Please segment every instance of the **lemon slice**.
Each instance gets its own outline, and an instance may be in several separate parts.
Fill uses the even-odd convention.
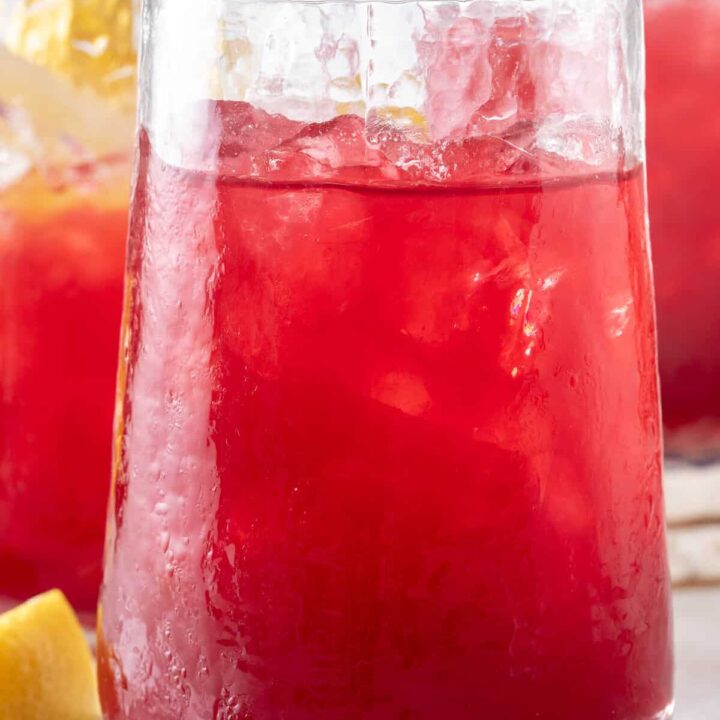
[[[19,0],[8,30],[7,45],[12,53],[35,64],[62,74],[76,85],[90,89],[104,97],[130,107],[134,101],[135,67],[136,54],[133,34],[134,12],[134,0]]]
[[[0,616],[0,720],[97,720],[100,716],[93,659],[76,615],[62,593],[56,589],[32,599]]]
[[[47,73],[43,69],[12,54],[0,46],[0,98],[11,100],[12,104],[20,108],[25,122],[19,123],[25,134],[29,134],[27,141],[31,147],[40,138],[74,137],[82,139],[82,145],[99,157],[126,151],[135,119],[128,113],[121,111],[92,92],[80,92],[65,78]],[[49,149],[45,149],[45,161],[52,160]],[[3,122],[0,116],[0,131]]]

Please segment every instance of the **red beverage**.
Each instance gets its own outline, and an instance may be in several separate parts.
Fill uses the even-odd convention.
[[[100,579],[104,520],[110,469],[114,387],[117,365],[118,321],[121,314],[124,253],[127,225],[127,163],[81,168],[74,184],[54,187],[41,175],[33,173],[0,194],[0,592],[21,599],[53,587],[62,587],[78,609],[94,611]]]
[[[217,173],[194,172],[166,164],[144,139],[132,222],[118,457],[101,618],[99,669],[104,708],[108,718],[225,718],[304,720],[475,720],[479,718],[577,720],[647,720],[664,717],[672,698],[668,584],[664,545],[654,319],[645,227],[642,168],[623,174],[505,177],[475,174],[490,140],[478,138],[443,146],[455,163],[455,179],[442,185],[421,181],[409,169],[390,179],[353,160],[353,137],[366,131],[357,117],[307,127],[226,104]],[[286,138],[291,145],[335,147],[336,172],[311,173],[312,153],[266,154],[257,179],[244,178],[248,144],[276,147]]]
[[[669,450],[701,457],[716,453],[720,447],[720,297],[716,288],[720,272],[720,221],[715,204],[720,187],[720,97],[717,91],[720,80],[720,2],[716,0],[646,0],[649,201],[657,297],[664,421],[668,431],[667,442]]]

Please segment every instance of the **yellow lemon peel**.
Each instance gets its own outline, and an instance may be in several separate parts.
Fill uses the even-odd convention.
[[[100,713],[93,659],[80,624],[71,606],[60,591],[54,590],[32,599],[0,616],[0,720],[98,720]]]

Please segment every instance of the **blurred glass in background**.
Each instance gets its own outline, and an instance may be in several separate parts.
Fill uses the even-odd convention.
[[[720,279],[720,215],[717,207],[720,173],[720,0],[646,0],[648,156],[650,206],[660,341],[660,356],[667,450],[670,454],[703,459],[716,456],[720,450],[720,294],[717,286]]]
[[[129,190],[129,166],[134,120],[135,53],[133,37],[133,12],[130,0],[0,0],[0,317],[0,595],[20,599],[52,587],[61,587],[79,610],[94,609],[100,576],[105,510],[110,472],[112,425]]]
[[[660,362],[666,449],[669,460],[666,478],[672,573],[676,584],[720,583],[720,465],[709,464],[720,457],[720,216],[717,206],[720,178],[720,0],[645,0],[647,61],[647,139],[650,213],[658,315]]]

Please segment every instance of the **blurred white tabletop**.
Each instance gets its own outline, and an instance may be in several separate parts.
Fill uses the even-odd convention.
[[[673,720],[720,720],[720,588],[712,589],[689,589],[676,591],[674,596],[676,655],[676,711]]]

